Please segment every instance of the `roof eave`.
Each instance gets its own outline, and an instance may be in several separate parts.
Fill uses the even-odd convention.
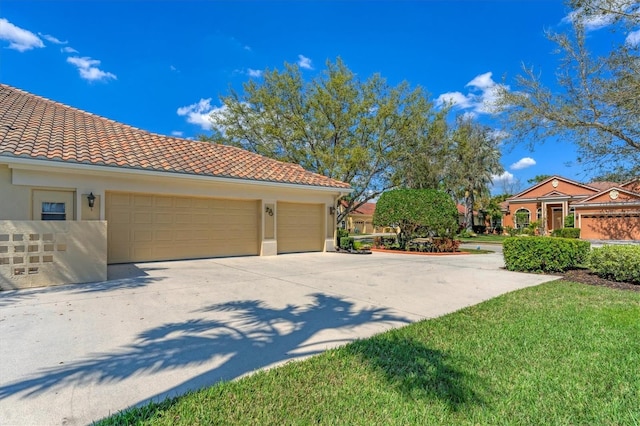
[[[318,191],[343,194],[345,195],[352,192],[353,188],[300,184],[272,181],[202,175],[173,172],[169,172],[121,167],[107,166],[89,164],[70,162],[46,160],[0,155],[0,163],[8,164],[11,168],[20,169],[33,169],[33,167],[50,167],[56,169],[78,170],[108,174],[121,174],[167,177],[199,181],[208,181],[222,183],[243,184],[247,184],[294,189],[309,189]]]

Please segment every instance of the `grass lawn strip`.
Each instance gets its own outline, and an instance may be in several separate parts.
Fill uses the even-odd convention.
[[[301,362],[297,362],[163,402],[124,412],[103,421],[105,425],[134,424],[464,424],[640,424],[640,293],[559,281],[514,292],[436,319],[423,321],[336,349]]]

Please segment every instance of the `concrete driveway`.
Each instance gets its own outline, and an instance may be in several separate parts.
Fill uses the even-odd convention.
[[[0,425],[41,424],[84,424],[151,399],[157,400],[299,358],[421,319],[439,316],[510,291],[546,282],[556,277],[506,272],[500,254],[434,257],[376,253],[369,255],[317,253],[263,257],[231,258],[110,266],[110,281],[91,284],[5,292],[0,293]]]

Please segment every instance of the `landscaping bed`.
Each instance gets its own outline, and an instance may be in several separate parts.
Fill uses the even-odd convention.
[[[472,253],[459,251],[453,252],[437,252],[415,251],[397,250],[393,249],[377,248],[372,248],[371,251],[376,252],[381,252],[403,254],[421,255],[432,256],[436,256],[459,255],[468,255]]]
[[[615,289],[635,291],[640,292],[640,285],[629,283],[610,280],[599,277],[594,273],[587,269],[566,270],[562,275],[565,280],[596,286],[601,286]]]

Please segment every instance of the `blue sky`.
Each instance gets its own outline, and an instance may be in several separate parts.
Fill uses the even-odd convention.
[[[282,68],[284,62],[298,63],[309,79],[324,69],[325,61],[341,57],[348,67],[364,79],[378,72],[393,86],[403,81],[426,88],[435,104],[445,98],[457,101],[456,113],[474,113],[482,123],[494,125],[498,122],[484,110],[483,101],[490,99],[496,84],[510,84],[524,64],[537,66],[546,84],[553,85],[558,56],[551,54],[555,46],[544,37],[544,30],[566,31],[568,10],[561,0],[429,1],[204,1],[56,1],[2,0],[0,7],[0,81],[47,98],[153,132],[190,138],[206,132],[206,114],[221,105],[218,98],[249,79],[259,79],[264,69]],[[589,181],[590,171],[566,164],[575,162],[575,149],[571,144],[548,141],[531,152],[524,145],[504,150],[502,162],[507,173],[501,179],[519,179],[524,189],[529,178],[539,174],[559,174],[582,181]],[[605,47],[614,35],[599,29],[591,38]]]

